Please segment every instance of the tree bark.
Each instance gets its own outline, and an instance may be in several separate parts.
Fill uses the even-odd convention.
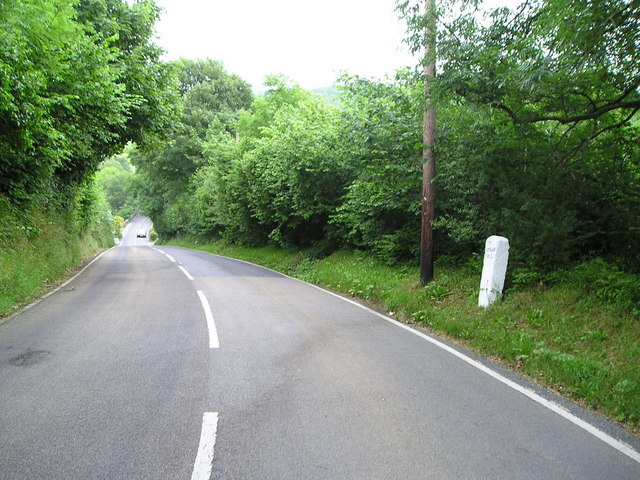
[[[436,171],[435,166],[436,159],[435,154],[436,117],[435,105],[432,99],[432,89],[435,78],[436,44],[436,23],[435,0],[426,0],[426,21],[425,64],[424,68],[425,78],[425,105],[423,139],[424,146],[423,155],[422,215],[421,239],[420,284],[425,285],[434,279],[434,248],[432,224],[435,218],[435,189],[433,183]]]

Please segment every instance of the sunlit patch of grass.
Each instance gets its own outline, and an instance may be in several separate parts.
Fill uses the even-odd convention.
[[[286,273],[293,272],[304,257],[304,253],[294,249],[284,249],[271,246],[253,247],[248,247],[240,245],[236,245],[220,240],[215,242],[203,243],[188,239],[173,239],[163,243],[164,245],[186,247],[214,254],[226,256],[243,260]]]

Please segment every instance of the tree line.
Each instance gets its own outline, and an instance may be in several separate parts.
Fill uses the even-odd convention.
[[[151,217],[162,238],[181,235],[221,238],[251,245],[270,244],[311,248],[320,256],[337,248],[363,248],[390,262],[418,262],[424,89],[420,68],[406,68],[383,80],[346,75],[337,81],[338,99],[328,100],[277,76],[268,77],[264,95],[254,96],[249,85],[214,60],[163,62],[151,36],[159,12],[151,0],[128,3],[121,0],[8,0],[1,3],[0,48],[0,125],[0,197],[9,205],[76,205],[90,209],[97,165],[129,144],[127,156],[134,168],[116,158],[97,177],[112,201],[112,211],[125,214],[139,208]],[[481,251],[485,237],[496,233],[510,238],[513,262],[532,269],[550,270],[590,257],[603,257],[631,271],[640,271],[637,247],[640,230],[639,58],[640,4],[634,0],[602,2],[531,0],[479,17],[473,1],[442,0],[438,26],[438,72],[431,99],[437,106],[436,255],[466,258]],[[397,4],[409,27],[408,40],[416,51],[424,44],[423,2],[401,1]]]
[[[472,2],[441,2],[445,8],[461,8],[459,16],[440,14],[438,33],[438,77],[432,95],[438,111],[436,235],[436,255],[467,256],[480,251],[486,237],[495,233],[510,238],[513,262],[532,269],[551,270],[585,258],[601,256],[637,272],[640,267],[637,245],[640,237],[639,139],[640,77],[638,51],[640,5],[634,1],[593,2],[541,0],[491,11],[483,20]],[[180,234],[225,238],[234,242],[315,247],[319,252],[341,247],[368,249],[387,261],[418,261],[423,99],[423,82],[418,70],[408,69],[382,81],[346,75],[338,81],[339,102],[329,102],[277,77],[268,78],[266,93],[252,100],[241,80],[222,71],[216,62],[183,62],[178,66],[182,70],[183,128],[171,144],[151,155],[139,154],[132,156],[146,187],[144,205],[164,237]],[[424,44],[422,3],[399,2],[399,8],[408,22],[416,51]],[[213,68],[218,74],[199,78],[192,70]]]

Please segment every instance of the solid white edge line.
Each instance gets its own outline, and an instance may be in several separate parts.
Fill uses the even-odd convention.
[[[219,348],[219,341],[216,327],[214,321],[212,313],[207,299],[204,293],[200,289],[197,292],[202,304],[206,319],[208,328],[209,336],[209,348]]]
[[[560,405],[541,396],[530,389],[518,384],[479,362],[470,358],[462,353],[430,336],[396,320],[386,316],[359,303],[314,284],[295,278],[272,269],[243,260],[216,254],[211,255],[234,260],[268,270],[290,279],[308,285],[369,312],[382,319],[415,335],[444,350],[495,379],[529,398],[544,407],[559,415],[638,463],[640,463],[640,453],[628,444],[616,439],[593,425],[573,414]]]
[[[194,276],[193,278],[189,273],[183,266],[179,265],[179,269],[186,275],[189,280],[194,280]]]
[[[218,412],[205,412],[203,416],[200,440],[191,480],[208,480],[211,475],[217,433],[218,417]]]
[[[573,414],[560,405],[543,397],[531,390],[507,378],[490,368],[432,337],[396,320],[386,316],[359,303],[313,284],[302,281],[304,283],[365,310],[392,324],[405,330],[417,336],[442,349],[518,392],[576,425],[633,460],[640,463],[640,453],[629,445],[616,439],[589,423]],[[301,280],[289,277],[297,281]]]
[[[0,319],[0,324],[1,324],[15,317],[37,305],[42,301],[60,290],[74,280],[97,261],[105,254],[112,249],[117,248],[117,244],[100,253],[74,275],[52,290],[44,294],[32,302],[13,313],[2,319]]]

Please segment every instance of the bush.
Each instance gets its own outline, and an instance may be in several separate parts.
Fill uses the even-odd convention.
[[[124,219],[124,218],[121,217],[117,215],[113,217],[114,229],[114,238],[118,238],[121,239],[122,237],[122,231],[124,228],[126,223]]]

